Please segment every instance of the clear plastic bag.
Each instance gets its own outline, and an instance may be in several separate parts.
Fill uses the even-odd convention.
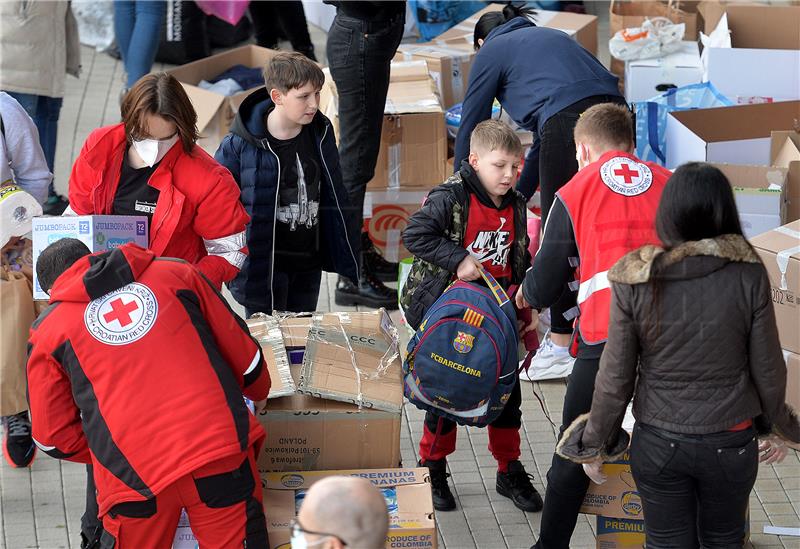
[[[612,56],[624,61],[640,59],[646,59],[662,57],[679,49],[685,30],[685,23],[676,24],[663,16],[651,19],[646,19],[641,27],[627,28],[617,32],[609,41],[609,49]]]

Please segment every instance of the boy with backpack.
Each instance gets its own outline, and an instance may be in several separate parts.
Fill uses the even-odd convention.
[[[229,285],[233,297],[244,306],[247,316],[257,312],[270,314],[274,311],[306,312],[316,310],[322,271],[334,272],[357,281],[359,271],[360,237],[359,217],[355,215],[342,180],[336,143],[331,123],[318,109],[324,74],[316,64],[303,55],[294,52],[276,54],[264,70],[265,87],[254,91],[243,101],[229,134],[225,137],[215,155],[216,160],[229,169],[241,189],[241,200],[251,220],[246,231],[249,254],[238,276]]]
[[[482,269],[491,274],[505,290],[522,282],[531,263],[528,248],[526,201],[515,188],[523,148],[518,137],[506,124],[492,119],[479,123],[471,135],[469,157],[457,172],[441,185],[433,189],[421,209],[412,215],[402,235],[404,245],[415,256],[411,271],[402,292],[401,301],[409,324],[415,331],[419,328],[425,314],[453,280],[479,281]],[[542,500],[520,460],[521,393],[518,378],[501,414],[488,425],[489,450],[498,462],[496,492],[510,498],[520,510],[535,512],[542,508]],[[424,431],[419,449],[420,465],[430,468],[434,508],[440,511],[454,510],[456,505],[447,480],[446,457],[455,451],[457,429],[455,422],[428,411],[425,418]]]

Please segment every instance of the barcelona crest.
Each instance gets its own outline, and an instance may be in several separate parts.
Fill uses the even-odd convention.
[[[473,347],[474,335],[468,334],[464,332],[459,331],[457,335],[453,341],[453,347],[457,352],[465,354],[470,352]]]

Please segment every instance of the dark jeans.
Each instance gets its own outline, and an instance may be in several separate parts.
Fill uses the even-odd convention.
[[[536,549],[569,549],[571,537],[575,527],[581,506],[590,482],[580,465],[554,454],[550,468],[547,474],[547,486],[541,520],[541,534]],[[590,411],[595,381],[599,366],[599,359],[587,359],[578,357],[575,362],[572,372],[569,377],[564,402],[562,421],[559,438],[577,417]]]
[[[131,87],[143,76],[151,72],[160,41],[160,34],[164,18],[166,14],[166,2],[139,0],[135,1],[123,0],[115,0],[114,5],[114,24],[115,36],[127,75],[127,87]]]
[[[285,36],[290,42],[294,50],[314,59],[314,48],[309,33],[303,6],[301,1],[257,1],[249,3],[249,9],[255,32],[256,43],[260,46],[275,49],[278,45],[280,36]]]
[[[54,165],[59,117],[64,98],[49,97],[47,96],[13,92],[6,92],[11,96],[21,105],[33,120],[38,130],[40,142],[49,171],[54,173]],[[51,197],[55,194],[54,185],[51,180],[48,193]]]
[[[322,273],[319,269],[313,271],[288,273],[277,271],[273,272],[272,290],[274,311],[293,312],[296,313],[317,311]],[[257,312],[272,313],[273,311],[257,311],[246,308],[246,318]]]
[[[610,102],[625,105],[625,99],[619,96],[603,95],[583,99],[567,107],[547,120],[542,127],[538,163],[543,227],[547,219],[556,192],[568,182],[578,171],[574,138],[574,129],[578,119],[583,112],[593,105]],[[551,332],[561,334],[571,334],[573,320],[565,318],[564,314],[577,305],[575,292],[571,291],[565,286],[562,296],[551,308]]]
[[[644,506],[647,549],[696,549],[700,547],[708,549],[735,549],[742,548],[750,493],[754,485],[758,471],[758,444],[754,428],[738,432],[725,432],[706,435],[682,435],[636,423],[630,452],[632,473]]]
[[[343,182],[349,194],[358,219],[362,219],[366,185],[373,177],[380,147],[381,131],[390,74],[390,63],[402,39],[405,13],[388,21],[364,21],[337,13],[328,35],[327,52],[330,70],[338,91],[340,132],[339,151]]]

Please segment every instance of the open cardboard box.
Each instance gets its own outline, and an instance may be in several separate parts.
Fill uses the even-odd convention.
[[[732,48],[708,48],[707,56],[708,78],[721,93],[735,102],[743,103],[800,99],[800,5],[756,5],[726,4],[713,1],[702,3],[699,7],[705,21],[705,34],[709,34],[717,25],[723,14],[727,14],[728,25],[731,35]]]
[[[728,164],[713,164],[727,177],[733,189],[740,220],[745,237],[749,238],[781,226],[786,218],[787,168],[760,166],[748,166]]]
[[[396,497],[396,509],[390,510],[390,528],[386,544],[387,549],[403,547],[407,548],[436,549],[438,542],[437,538],[428,468],[408,469],[346,470],[328,471],[272,473],[263,476],[264,492],[264,506],[271,549],[287,549],[290,538],[289,524],[296,515],[299,501],[303,495],[315,482],[330,476],[354,476],[364,478],[380,489],[388,491],[394,503]]]
[[[245,98],[257,88],[248,89],[231,96],[226,96],[197,87],[200,81],[213,79],[235,65],[240,64],[252,68],[263,68],[277,52],[272,50],[254,45],[247,45],[216,54],[166,71],[181,82],[198,116],[197,125],[201,138],[197,143],[212,156],[228,132],[239,107]]]
[[[772,132],[770,151],[771,165],[788,169],[786,199],[787,197],[786,218],[787,223],[800,219],[800,134],[797,130]]]
[[[671,169],[689,161],[698,161],[750,165],[770,165],[771,132],[793,130],[800,117],[800,100],[775,103],[759,104],[672,112],[667,116],[666,139],[668,144],[666,166]]]
[[[781,347],[796,354],[800,354],[800,304],[797,300],[800,296],[800,220],[788,224],[752,238],[751,242],[764,263],[768,273],[771,289],[771,293],[778,329]]]
[[[598,25],[597,17],[593,15],[543,10],[536,9],[535,22],[537,26],[560,30],[571,36],[592,54],[597,55],[598,43],[597,31]],[[474,28],[480,17],[486,13],[502,10],[504,6],[500,4],[492,4],[441,34],[433,41],[438,44],[453,47],[470,51],[474,51]]]

